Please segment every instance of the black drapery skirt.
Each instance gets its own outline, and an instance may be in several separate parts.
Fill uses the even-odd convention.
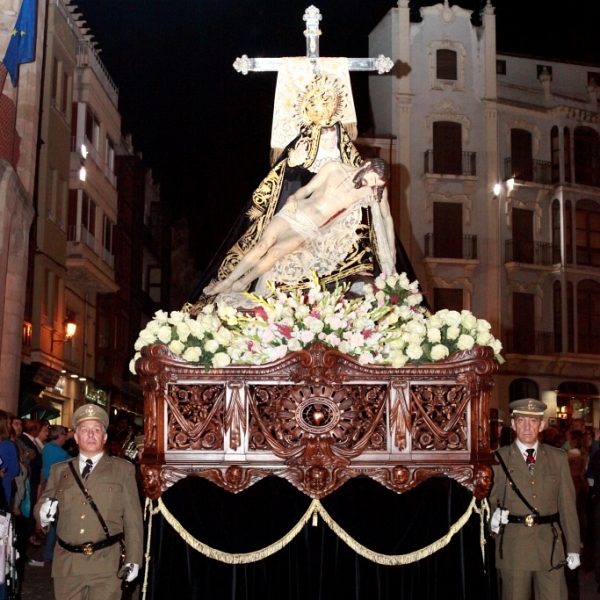
[[[208,558],[187,544],[161,514],[153,517],[150,564],[147,599],[152,600],[179,598],[194,600],[371,600],[398,599],[431,600],[497,600],[497,587],[492,544],[487,543],[485,564],[480,550],[480,519],[475,513],[445,548],[417,562],[402,566],[384,566],[358,555],[319,518],[315,527],[310,519],[291,542],[269,557],[247,564],[232,565]],[[375,552],[388,555],[405,554],[419,550],[444,536],[468,508],[472,495],[452,479],[436,477],[399,496],[371,479],[360,477],[350,481],[321,501],[327,512],[353,539]],[[241,493],[232,494],[204,479],[190,476],[166,491],[162,498],[168,510],[191,536],[211,547],[229,553],[255,552],[280,540],[300,521],[312,501],[282,478],[268,477]]]

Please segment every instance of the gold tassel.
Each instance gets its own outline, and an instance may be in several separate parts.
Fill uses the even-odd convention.
[[[318,523],[318,511],[315,509],[312,516],[312,525],[313,527],[317,527]]]

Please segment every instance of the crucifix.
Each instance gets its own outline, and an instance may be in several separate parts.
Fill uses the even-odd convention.
[[[318,70],[319,46],[319,37],[321,33],[319,22],[322,18],[319,9],[312,5],[306,9],[303,19],[306,23],[304,34],[306,38],[306,55],[313,63],[313,68],[316,74]],[[260,72],[269,71],[279,71],[282,63],[281,58],[249,58],[246,54],[236,59],[233,65],[235,69],[245,75],[250,71]],[[376,71],[380,74],[389,72],[393,66],[392,59],[381,54],[376,58],[347,58],[349,71]]]

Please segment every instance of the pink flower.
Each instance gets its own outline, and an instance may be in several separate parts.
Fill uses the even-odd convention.
[[[398,304],[399,300],[399,296],[397,295],[392,295],[390,298],[390,302],[395,305],[396,304]]]
[[[364,330],[363,332],[363,336],[365,340],[370,338],[369,337],[372,335],[373,331],[373,330],[368,329],[370,330]]]
[[[259,307],[253,310],[256,316],[266,321],[268,321],[268,316],[264,308],[263,307]]]
[[[321,312],[318,310],[313,308],[308,315],[318,319],[319,319],[321,315]]]
[[[284,337],[288,339],[288,340],[292,338],[292,332],[290,326],[282,324],[277,324],[277,327],[279,331]]]

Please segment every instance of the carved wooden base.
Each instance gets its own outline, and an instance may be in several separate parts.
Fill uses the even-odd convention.
[[[163,345],[144,348],[137,366],[145,393],[146,441],[142,463],[145,494],[154,499],[181,478],[191,475],[202,476],[236,494],[270,473],[285,478],[313,499],[326,496],[352,477],[365,474],[400,494],[432,476],[445,475],[462,483],[480,499],[486,496],[491,483],[489,436],[489,396],[497,366],[490,348],[476,347],[434,364],[396,369],[385,366],[363,366],[351,358],[317,343],[306,349],[264,366],[234,366],[206,372],[175,357]]]

